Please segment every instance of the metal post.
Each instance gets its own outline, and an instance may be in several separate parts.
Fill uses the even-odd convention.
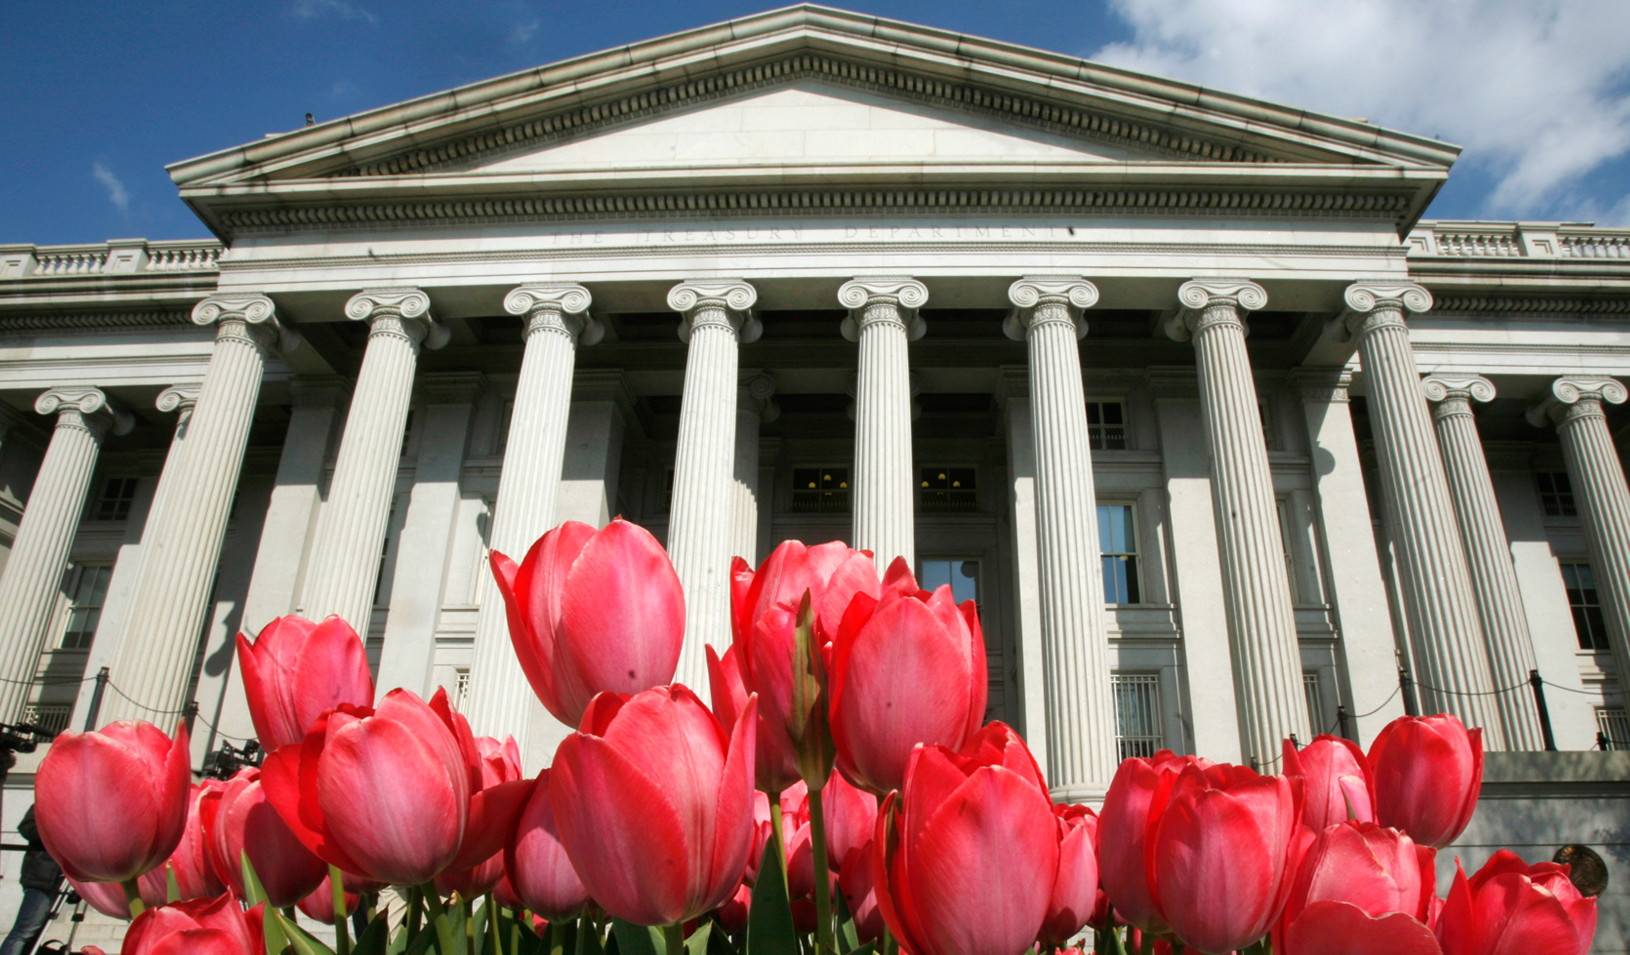
[[[105,691],[110,679],[110,668],[104,665],[99,670],[95,678],[95,684],[82,731],[89,732],[95,729]]]
[[[1399,678],[1404,707],[1408,716],[1419,716],[1419,704],[1416,696],[1413,678],[1407,668],[1399,668]]]
[[[200,708],[197,700],[192,700],[184,707],[182,715],[184,720],[189,738],[193,737],[194,731],[194,724]]]
[[[1552,752],[1557,751],[1548,707],[1543,687],[1543,681],[1537,669],[1531,669],[1529,681],[1532,687],[1537,711],[1541,727],[1545,751]]]
[[[1606,751],[1610,749],[1610,741],[1604,731],[1598,731],[1597,738],[1598,749],[1602,751]]]
[[[1350,727],[1350,715],[1345,704],[1338,704],[1337,709],[1337,719],[1338,731],[1342,739],[1353,740]]]

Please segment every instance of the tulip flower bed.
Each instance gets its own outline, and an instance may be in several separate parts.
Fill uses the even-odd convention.
[[[225,781],[191,782],[186,734],[132,722],[58,737],[35,778],[40,837],[85,898],[106,914],[133,919],[123,942],[125,954],[524,955],[529,953],[1018,955],[1023,952],[1276,952],[1282,955],[1582,955],[1590,949],[1596,910],[1555,863],[1528,864],[1503,850],[1470,877],[1458,867],[1447,899],[1436,897],[1437,850],[1461,834],[1476,808],[1482,769],[1481,735],[1449,715],[1396,720],[1364,752],[1352,742],[1324,735],[1300,749],[1286,741],[1282,776],[1166,752],[1121,764],[1100,810],[1057,804],[1023,739],[1003,723],[982,724],[986,690],[984,641],[973,603],[956,606],[947,587],[925,593],[899,560],[879,578],[870,555],[840,544],[784,543],[756,570],[738,560],[732,570],[732,635],[723,656],[708,650],[712,707],[673,679],[684,628],[684,599],[668,557],[646,531],[619,520],[600,530],[569,522],[543,537],[521,563],[492,554],[519,664],[548,711],[576,728],[537,777],[525,779],[514,742],[476,737],[448,700],[395,689],[376,700],[361,642],[345,621],[281,618],[238,646],[240,667],[265,763]]]

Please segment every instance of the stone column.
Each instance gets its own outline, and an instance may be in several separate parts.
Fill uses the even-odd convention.
[[[1040,604],[1034,438],[1028,393],[1028,367],[1003,365],[999,370],[999,394],[1004,415],[1010,533],[1013,550],[1013,573],[1014,620],[1018,630],[1016,642],[1020,658],[1022,717],[1014,726],[1026,738],[1044,776],[1049,779],[1046,690],[1042,619]]]
[[[1212,463],[1211,480],[1243,754],[1248,762],[1267,771],[1280,755],[1283,740],[1293,734],[1304,741],[1312,737],[1304,695],[1298,639],[1275,494],[1240,309],[1258,310],[1267,304],[1266,292],[1256,283],[1240,280],[1193,280],[1180,287],[1179,298],[1185,309],[1168,323],[1167,332],[1173,339],[1193,338],[1207,444]]]
[[[1003,326],[1010,339],[1028,341],[1030,406],[1035,467],[1035,500],[1048,775],[1055,799],[1073,803],[1106,791],[1118,764],[1095,496],[1078,344],[1088,328],[1080,313],[1099,299],[1095,285],[1075,277],[1024,278],[1010,286],[1009,297],[1015,308]]]
[[[1467,554],[1469,570],[1485,638],[1491,676],[1497,690],[1515,686],[1522,689],[1494,697],[1504,724],[1506,750],[1535,752],[1544,748],[1542,732],[1527,683],[1537,664],[1506,531],[1501,518],[1489,469],[1472,411],[1471,401],[1490,402],[1496,396],[1492,382],[1477,374],[1428,375],[1421,384],[1425,396],[1431,404],[1451,497]]]
[[[110,430],[119,435],[128,431],[134,422],[128,413],[113,406],[98,388],[66,386],[47,390],[34,403],[37,413],[57,415],[55,427],[32,488],[0,584],[0,670],[8,679],[0,684],[0,721],[14,723],[21,717],[44,644],[102,440]]]
[[[852,279],[839,288],[838,299],[850,311],[841,328],[845,338],[860,343],[856,389],[856,436],[852,490],[854,548],[872,551],[880,574],[899,556],[914,570],[914,478],[912,460],[912,405],[907,342],[921,338],[927,328],[917,312],[929,295],[923,283],[906,277]]]
[[[764,555],[759,554],[758,499],[760,488],[760,425],[774,421],[779,415],[780,409],[773,399],[776,382],[768,373],[758,373],[738,388],[735,458],[735,477],[732,556],[740,556],[755,566]]]
[[[174,489],[176,480],[174,476],[201,390],[201,385],[191,384],[170,387],[161,392],[155,400],[155,408],[161,412],[177,414],[177,418],[171,444],[168,450],[147,514],[145,527],[157,526],[165,491]]]
[[[1491,692],[1493,686],[1471,579],[1442,464],[1403,315],[1405,309],[1419,313],[1432,307],[1430,292],[1412,283],[1358,283],[1347,288],[1345,326],[1356,340],[1363,372],[1367,405],[1377,453],[1388,536],[1393,543],[1424,710],[1457,714],[1467,725],[1484,727],[1484,747],[1493,750],[1503,745],[1504,733]]]
[[[220,295],[204,299],[191,314],[197,325],[217,325],[216,343],[175,469],[165,474],[174,487],[159,486],[143,542],[140,561],[118,653],[110,677],[123,692],[104,699],[104,720],[153,718],[182,708],[206,615],[262,381],[266,352],[276,345],[292,349],[299,337],[276,321],[272,300],[260,295]]]
[[[750,310],[757,298],[756,290],[745,282],[729,280],[693,280],[676,285],[668,294],[668,306],[683,315],[678,334],[688,345],[675,463],[667,547],[685,593],[686,615],[685,639],[675,680],[701,692],[708,684],[704,643],[722,650],[731,641],[729,572],[734,536],[734,465],[739,344],[755,341],[763,329]]]
[[[1630,491],[1604,412],[1603,403],[1622,404],[1630,395],[1623,383],[1606,376],[1569,376],[1554,380],[1549,398],[1529,411],[1529,421],[1539,426],[1549,419],[1557,428],[1586,539],[1587,550],[1606,621],[1620,688],[1630,685]]]
[[[368,289],[352,297],[344,307],[348,319],[367,322],[370,329],[327,496],[319,514],[301,602],[306,616],[317,621],[336,613],[362,634],[367,634],[400,459],[420,345],[434,349],[446,343],[449,332],[430,317],[428,295],[416,288]]]
[[[505,308],[509,313],[524,316],[524,352],[513,405],[488,546],[520,563],[533,544],[554,525],[566,438],[577,346],[599,342],[604,327],[588,314],[593,297],[580,284],[522,285],[505,295]],[[484,571],[465,713],[477,735],[513,736],[525,753],[531,688],[517,661],[510,638],[505,605],[490,571]]]

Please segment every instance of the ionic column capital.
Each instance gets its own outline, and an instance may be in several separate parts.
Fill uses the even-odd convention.
[[[758,296],[756,289],[746,281],[730,279],[714,280],[687,280],[671,288],[667,297],[669,307],[683,316],[678,331],[681,341],[688,343],[696,328],[710,326],[728,328],[741,344],[757,341],[762,332],[762,326],[752,311]]]
[[[99,440],[111,430],[116,435],[127,433],[133,427],[134,419],[132,415],[110,399],[101,389],[90,386],[59,386],[43,392],[34,403],[36,412],[43,415],[57,414],[56,427],[87,431]]]
[[[1259,310],[1267,305],[1267,293],[1261,285],[1246,279],[1210,278],[1189,280],[1180,287],[1178,297],[1183,309],[1165,321],[1164,330],[1168,336],[1178,341],[1187,340],[1204,329],[1220,324],[1236,325],[1246,331],[1241,312]]]
[[[770,373],[761,372],[746,380],[738,389],[738,410],[758,417],[761,423],[771,423],[779,417],[780,411],[779,405],[773,399],[776,389],[776,381]]]
[[[1530,407],[1527,412],[1528,421],[1536,427],[1542,427],[1548,422],[1560,426],[1578,418],[1591,417],[1604,417],[1603,404],[1623,404],[1630,396],[1630,390],[1615,378],[1604,376],[1564,376],[1553,381],[1550,395]]]
[[[1077,339],[1086,336],[1088,326],[1082,313],[1098,302],[1099,294],[1097,287],[1085,278],[1072,276],[1040,276],[1022,278],[1009,286],[1008,297],[1014,308],[1004,321],[1002,330],[1011,340],[1022,341],[1027,337],[1029,330],[1039,325],[1054,322],[1070,324]]]
[[[1492,382],[1479,374],[1430,374],[1422,378],[1422,391],[1428,401],[1433,404],[1434,417],[1439,418],[1462,415],[1471,416],[1471,402],[1488,403],[1496,397],[1496,389]]]
[[[159,393],[155,401],[155,406],[159,411],[167,413],[179,413],[184,416],[196,406],[201,390],[201,383],[190,383],[170,387]]]
[[[404,339],[414,345],[434,350],[446,344],[450,337],[450,331],[430,315],[430,299],[420,288],[390,288],[366,289],[352,296],[347,302],[344,310],[348,319],[369,323],[370,335],[391,336]]]
[[[588,289],[580,285],[564,283],[522,285],[512,290],[505,296],[504,307],[511,314],[526,317],[523,339],[541,330],[563,335],[578,345],[593,345],[603,338],[605,327],[588,312],[593,298]]]
[[[876,323],[892,324],[901,328],[910,340],[920,339],[926,331],[926,325],[916,312],[928,301],[928,290],[922,282],[908,277],[869,277],[853,279],[843,284],[838,291],[838,300],[849,312],[840,329],[847,340],[858,341],[861,328]]]
[[[1404,326],[1404,312],[1424,312],[1432,309],[1433,299],[1430,292],[1419,284],[1404,282],[1359,282],[1348,286],[1343,293],[1348,310],[1342,317],[1342,329],[1348,336],[1359,336],[1384,326]]]
[[[269,297],[254,293],[223,293],[207,297],[196,304],[191,313],[191,320],[199,326],[217,325],[217,340],[238,340],[267,351],[276,346],[278,351],[290,352],[301,343],[302,337],[298,331],[280,322],[275,313],[275,305]]]

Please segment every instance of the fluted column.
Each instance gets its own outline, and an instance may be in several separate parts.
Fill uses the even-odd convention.
[[[1496,394],[1493,383],[1479,375],[1449,374],[1426,376],[1421,386],[1432,410],[1450,493],[1467,554],[1469,570],[1484,634],[1492,679],[1496,688],[1524,687],[1495,697],[1504,725],[1506,750],[1535,751],[1544,749],[1543,734],[1526,684],[1537,663],[1507,535],[1499,510],[1489,470],[1470,402],[1491,402]]]
[[[344,307],[348,319],[368,322],[369,334],[327,496],[319,514],[301,604],[305,616],[319,620],[330,614],[338,614],[362,634],[367,633],[410,404],[419,347],[438,348],[447,341],[448,330],[431,319],[427,294],[415,288],[368,289],[352,297]]]
[[[1587,548],[1603,611],[1621,689],[1630,684],[1630,490],[1603,410],[1604,403],[1623,404],[1630,395],[1623,383],[1605,376],[1568,376],[1553,381],[1550,398],[1529,412],[1530,423],[1542,424],[1547,418],[1556,424],[1587,544]]]
[[[759,373],[748,380],[738,390],[736,434],[732,554],[756,565],[759,538],[758,499],[760,488],[760,425],[774,421],[779,415],[779,407],[774,400],[775,379],[767,373]]]
[[[58,387],[42,393],[34,404],[37,413],[58,416],[52,436],[38,471],[0,582],[0,673],[8,678],[0,683],[0,721],[14,723],[20,719],[44,643],[101,444],[109,430],[123,434],[133,425],[129,414],[112,406],[103,391],[93,387]]]
[[[176,483],[174,475],[179,464],[182,449],[190,429],[190,424],[201,390],[200,385],[191,384],[170,387],[161,392],[155,400],[155,409],[165,413],[175,413],[177,417],[172,439],[145,519],[144,536],[148,527],[157,527],[165,492],[174,488]]]
[[[512,314],[525,316],[523,357],[513,405],[488,546],[520,563],[535,541],[554,525],[557,496],[560,486],[577,346],[599,342],[604,327],[589,314],[592,297],[584,286],[568,285],[522,285],[506,295],[504,308]],[[484,570],[468,692],[463,709],[477,735],[512,735],[525,753],[531,688],[519,666],[510,638],[505,604],[490,573]]]
[[[1498,708],[1489,694],[1494,690],[1467,561],[1404,318],[1404,309],[1421,313],[1432,307],[1431,295],[1422,287],[1408,283],[1360,283],[1347,287],[1345,326],[1355,338],[1362,365],[1367,405],[1378,457],[1388,537],[1393,543],[1423,702],[1428,712],[1453,712],[1468,725],[1485,728],[1484,745],[1491,750],[1503,745],[1504,735]]]
[[[1009,298],[1016,308],[1003,327],[1010,338],[1029,342],[1029,389],[1035,471],[1035,498],[1048,777],[1056,799],[1072,802],[1105,792],[1118,764],[1095,496],[1078,344],[1088,328],[1080,313],[1098,300],[1096,286],[1075,277],[1024,278],[1009,287]]]
[[[914,481],[912,457],[912,405],[907,342],[921,338],[926,326],[916,312],[928,299],[927,288],[911,278],[868,278],[851,280],[839,288],[838,299],[850,311],[841,328],[845,338],[860,343],[856,387],[856,433],[852,492],[854,548],[872,551],[880,573],[897,557],[903,557],[914,572]]]
[[[730,641],[729,568],[733,541],[734,467],[739,342],[755,341],[762,328],[750,311],[758,292],[745,282],[724,280],[682,282],[669,291],[668,306],[683,315],[678,334],[688,345],[674,474],[667,546],[685,594],[687,627],[675,680],[700,691],[708,685],[704,644],[721,649]]]
[[[1202,411],[1212,468],[1211,481],[1243,753],[1248,762],[1268,768],[1280,754],[1283,740],[1293,734],[1305,741],[1312,737],[1305,700],[1298,638],[1274,490],[1241,312],[1265,307],[1268,296],[1259,284],[1241,280],[1194,280],[1181,285],[1178,296],[1185,310],[1167,325],[1168,334],[1177,339],[1193,338]]]
[[[266,352],[275,346],[294,347],[298,335],[278,323],[272,301],[263,295],[237,294],[207,297],[194,308],[192,318],[197,325],[216,325],[216,343],[174,464],[166,463],[142,539],[142,548],[110,678],[122,692],[103,699],[103,720],[154,719],[182,708],[200,638],[261,385]]]

